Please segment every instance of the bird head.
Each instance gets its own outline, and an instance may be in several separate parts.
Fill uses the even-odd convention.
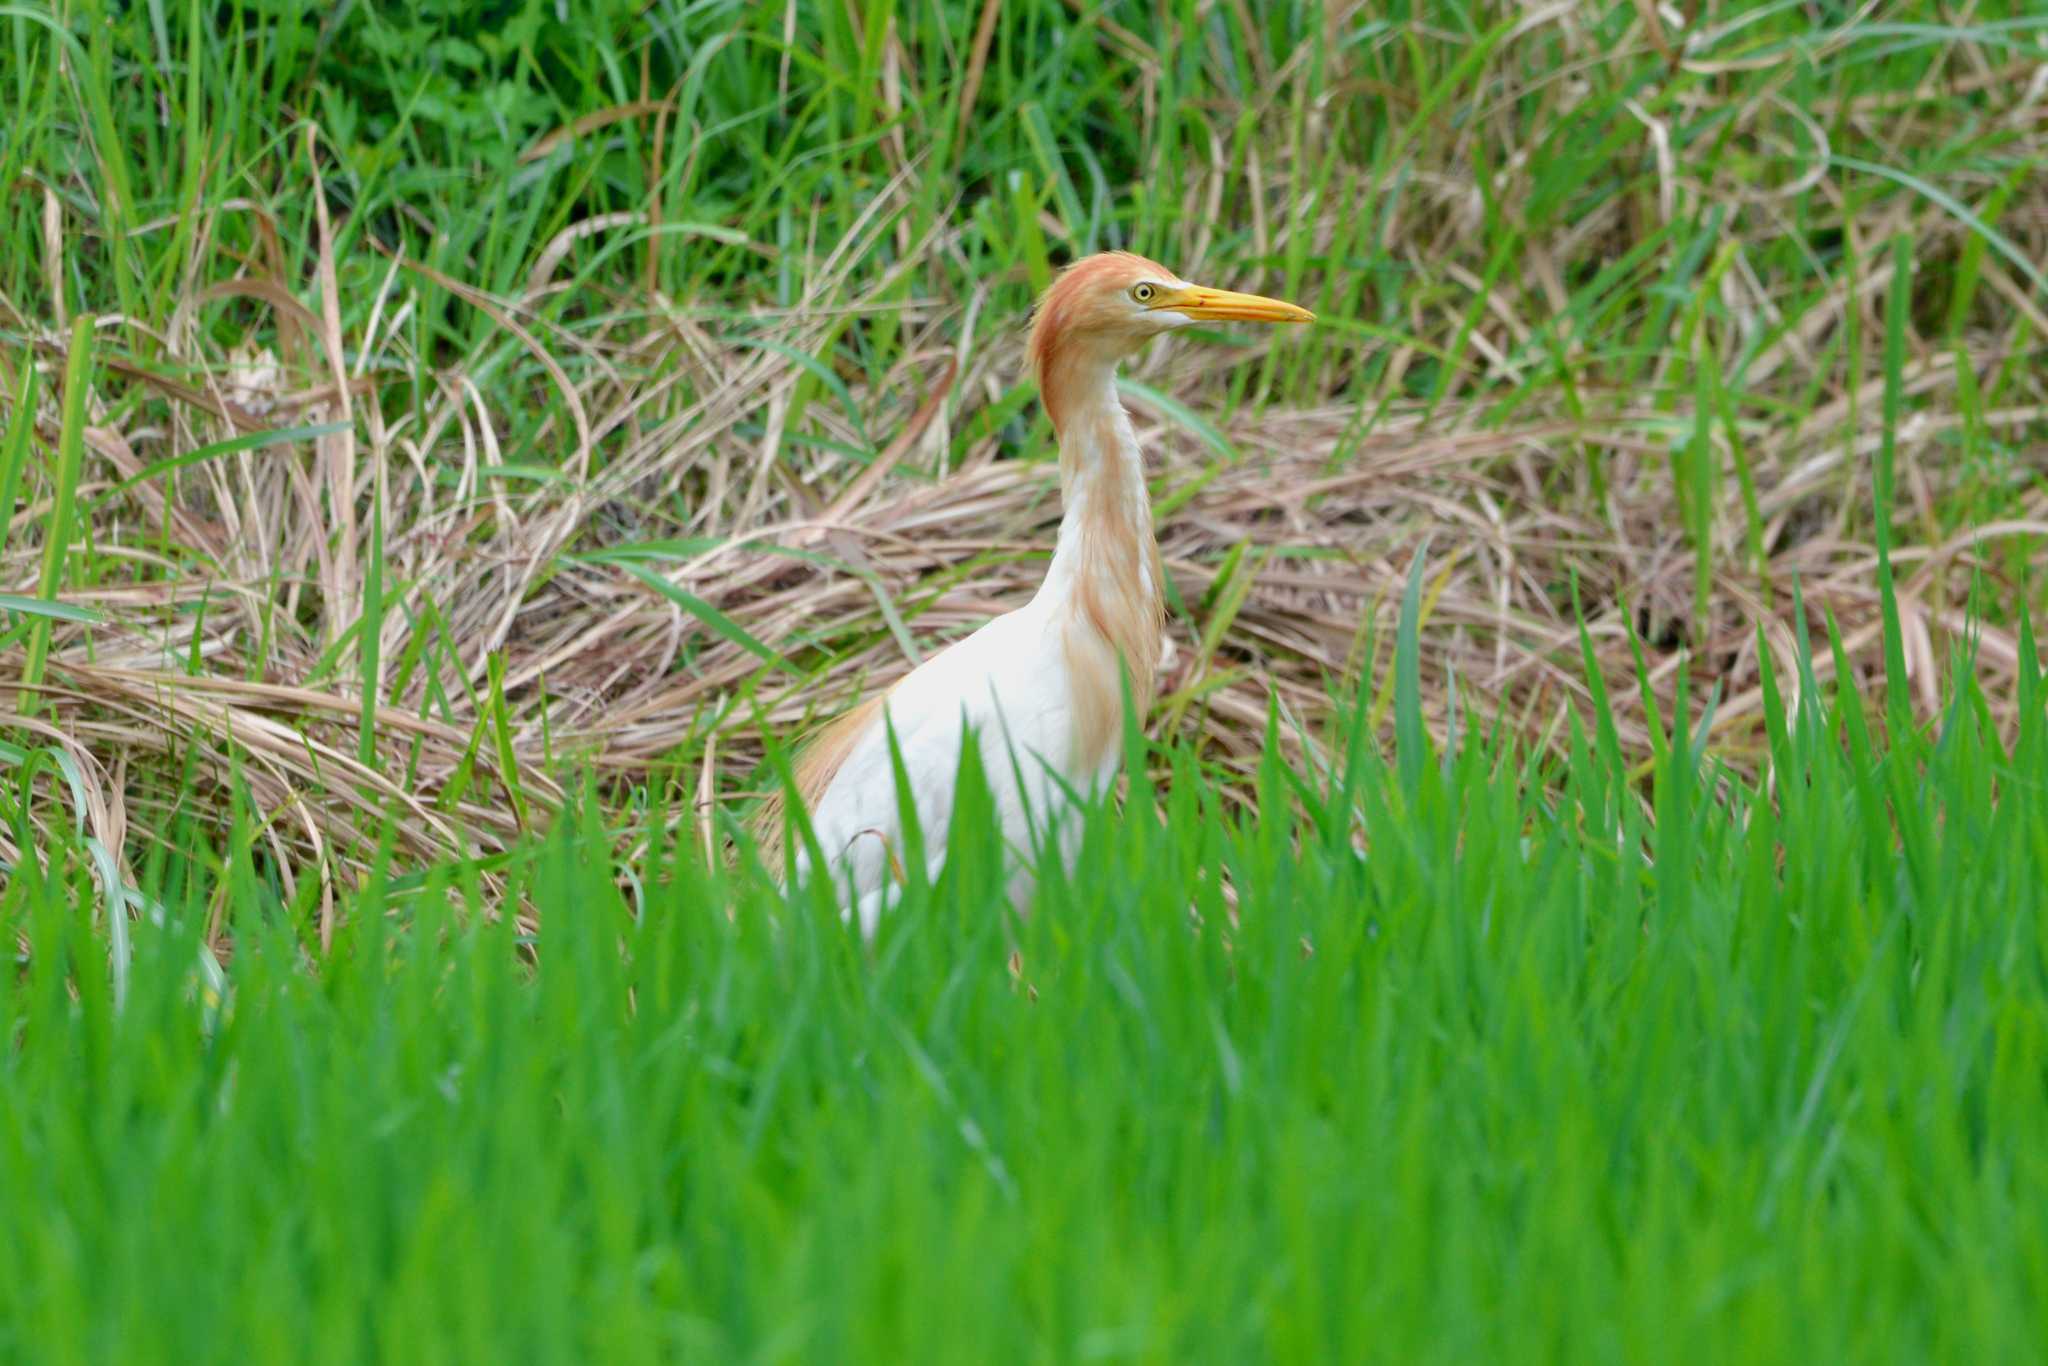
[[[1070,346],[1109,350],[1120,359],[1159,333],[1205,321],[1285,323],[1314,321],[1313,312],[1280,300],[1191,284],[1157,263],[1129,252],[1105,252],[1086,257],[1067,268],[1043,295],[1032,322],[1033,353]]]
[[[1192,284],[1155,262],[1128,252],[1106,252],[1083,258],[1066,269],[1044,294],[1033,316],[1028,352],[1043,391],[1055,387],[1077,367],[1106,370],[1159,334],[1201,322],[1307,323],[1315,318],[1310,311],[1280,300]]]

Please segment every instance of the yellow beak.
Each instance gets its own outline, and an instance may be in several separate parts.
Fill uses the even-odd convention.
[[[1151,309],[1176,311],[1194,319],[1275,323],[1305,323],[1314,321],[1313,313],[1296,305],[1267,297],[1190,285],[1187,289],[1163,291],[1151,304]]]

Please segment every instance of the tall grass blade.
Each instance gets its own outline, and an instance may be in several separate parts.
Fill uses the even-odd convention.
[[[77,490],[83,459],[85,407],[92,374],[92,342],[95,319],[87,313],[74,318],[69,340],[62,403],[62,418],[52,490],[52,503],[44,539],[39,598],[46,603],[55,603],[62,587],[70,549]],[[36,714],[50,642],[51,616],[40,613],[31,622],[18,705],[24,718]],[[17,409],[17,426],[32,426],[32,413]]]

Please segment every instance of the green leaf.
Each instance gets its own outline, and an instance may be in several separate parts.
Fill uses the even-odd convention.
[[[59,601],[0,592],[0,611],[15,612],[27,615],[81,624],[99,624],[105,620],[105,614],[97,609]]]
[[[1919,177],[1905,171],[1852,157],[1830,155],[1828,164],[1880,176],[1913,190],[1945,210],[1969,228],[2031,281],[2043,294],[2048,294],[2048,276],[2022,250],[1947,192]]]
[[[1138,381],[1119,376],[1116,387],[1124,394],[1188,430],[1231,466],[1242,462],[1241,453],[1217,428],[1195,411],[1173,398]]]
[[[1406,582],[1397,630],[1395,719],[1396,725],[1397,768],[1403,790],[1413,798],[1418,791],[1427,762],[1427,738],[1420,701],[1419,632],[1422,583],[1430,541],[1426,537],[1414,554]]]
[[[697,618],[714,633],[750,652],[772,666],[793,674],[799,673],[788,661],[715,607],[639,564],[628,561],[621,566],[659,593]]]
[[[149,482],[165,474],[226,455],[307,441],[348,430],[350,423],[331,422],[248,433],[204,446],[154,462],[134,475],[104,490],[86,505],[87,513],[96,511],[112,499],[132,488]]]

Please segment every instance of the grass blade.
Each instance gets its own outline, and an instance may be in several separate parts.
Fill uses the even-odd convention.
[[[83,313],[73,320],[66,363],[61,424],[51,509],[43,551],[39,598],[46,603],[55,603],[64,578],[73,525],[77,488],[83,461],[85,405],[92,373],[93,316]],[[40,701],[39,693],[49,649],[52,616],[46,613],[38,615],[31,625],[18,709],[24,717],[34,715]]]

